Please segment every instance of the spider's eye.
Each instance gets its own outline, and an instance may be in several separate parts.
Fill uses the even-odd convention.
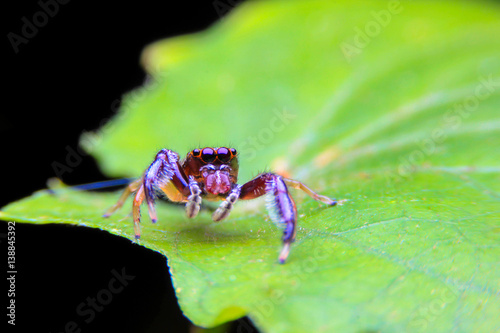
[[[217,155],[219,159],[222,163],[227,163],[231,158],[231,154],[229,150],[226,148],[222,147],[217,149]]]
[[[209,163],[213,162],[216,158],[217,156],[215,152],[212,148],[204,148],[201,153],[201,158],[205,163]]]
[[[233,157],[237,155],[237,150],[233,148],[231,148],[230,151],[233,156]]]
[[[199,149],[195,149],[192,151],[192,155],[196,157],[199,157],[200,155],[200,151]]]

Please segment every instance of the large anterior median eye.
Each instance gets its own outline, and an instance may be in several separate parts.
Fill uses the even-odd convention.
[[[222,147],[217,149],[217,155],[219,160],[223,163],[227,163],[231,159],[231,155],[230,151],[226,148],[224,147]]]
[[[201,153],[201,159],[206,163],[211,163],[215,160],[217,156],[215,152],[212,148],[204,148]]]

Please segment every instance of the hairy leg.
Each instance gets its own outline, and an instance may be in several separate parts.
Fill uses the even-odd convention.
[[[201,195],[201,191],[198,184],[194,179],[195,178],[191,178],[189,181],[189,187],[190,193],[191,193],[187,199],[186,208],[186,213],[189,218],[193,218],[194,217],[199,213],[202,200]]]
[[[177,153],[167,149],[162,149],[157,154],[153,162],[146,171],[143,178],[143,182],[145,198],[148,205],[148,212],[153,223],[157,222],[157,216],[155,206],[155,200],[157,195],[157,191],[162,191],[171,201],[180,201],[184,198],[184,194],[189,190],[188,186],[188,182],[179,164],[179,158]]]
[[[284,263],[289,255],[291,244],[295,239],[296,234],[297,216],[297,212],[295,203],[288,191],[288,186],[293,188],[302,190],[314,199],[329,205],[333,206],[338,202],[325,196],[320,195],[312,190],[304,184],[296,180],[288,179],[272,173],[263,173],[242,186],[240,195],[240,199],[245,200],[253,199],[261,196],[266,195],[267,206],[271,219],[279,225],[284,225],[283,238],[283,247],[279,257],[280,263]]]
[[[217,209],[212,215],[212,219],[216,222],[220,221],[224,219],[229,215],[231,211],[233,206],[240,196],[241,190],[241,185],[236,185],[229,193],[227,197],[223,201]]]
[[[297,214],[295,203],[289,193],[284,179],[280,176],[270,173],[266,173],[258,176],[249,182],[243,185],[241,190],[240,199],[245,200],[253,199],[266,194],[267,207],[270,216],[273,221],[279,225],[284,226],[282,241],[283,241],[283,247],[279,257],[279,262],[284,263],[289,254],[291,244],[295,239],[296,234]]]
[[[148,211],[152,222],[156,222],[157,218],[155,207],[155,199],[160,191],[172,201],[177,202],[184,202],[189,194],[189,188],[187,179],[179,163],[179,158],[177,153],[167,149],[162,149],[157,154],[154,160],[141,178],[131,183],[124,191],[117,203],[108,210],[104,215],[106,218],[123,205],[126,199],[131,193],[136,192],[133,202],[133,208],[132,208],[134,224],[134,230],[136,238],[140,238],[140,205],[145,199],[148,205]]]

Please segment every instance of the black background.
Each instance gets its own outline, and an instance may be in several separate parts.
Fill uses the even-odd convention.
[[[73,0],[57,6],[51,5],[52,17],[48,16],[46,21],[38,21],[37,31],[24,30],[32,35],[15,50],[9,38],[12,33],[22,37],[26,20],[32,23],[43,18],[39,13],[44,10],[38,1],[8,2],[8,8],[4,8],[4,52],[7,56],[5,82],[7,87],[0,119],[1,160],[3,190],[0,195],[0,207],[46,186],[47,179],[56,175],[51,163],[57,161],[64,164],[67,153],[66,146],[76,148],[81,132],[98,129],[101,121],[113,115],[117,104],[123,94],[142,84],[145,75],[139,64],[140,51],[149,43],[167,37],[203,30],[221,18],[225,12],[237,5],[234,0],[209,1],[194,3],[190,1],[157,2],[153,1],[130,2],[120,1],[94,2]],[[99,230],[59,225],[38,226],[18,223],[16,227],[16,332],[64,332],[69,322],[73,321],[82,332],[187,332],[192,328],[190,323],[182,314],[177,304],[165,258],[161,255]],[[134,277],[122,291],[112,296],[111,301],[87,323],[90,317],[77,314],[77,307],[108,287],[114,270]],[[68,185],[107,180],[90,156],[84,156],[82,162],[70,172],[64,173],[61,178]],[[230,330],[241,332],[256,331],[246,320],[234,323]],[[6,283],[1,291],[3,302],[2,325],[7,322],[6,312],[8,287]],[[4,234],[2,238],[2,271],[7,272],[7,250]],[[6,234],[8,223],[0,222],[0,232]],[[56,3],[55,0],[42,0],[43,3]]]

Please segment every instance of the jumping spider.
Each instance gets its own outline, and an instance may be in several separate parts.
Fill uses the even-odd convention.
[[[279,262],[284,263],[288,256],[291,244],[294,240],[296,235],[297,211],[294,201],[288,191],[287,186],[302,190],[314,199],[332,206],[336,205],[337,201],[318,194],[301,182],[283,177],[273,173],[262,173],[250,181],[242,185],[237,184],[238,168],[238,162],[237,151],[233,148],[220,147],[216,148],[207,147],[200,149],[195,149],[189,152],[183,161],[179,161],[179,154],[171,150],[163,149],[158,152],[153,162],[139,179],[129,184],[115,205],[110,208],[104,216],[108,217],[125,203],[126,198],[132,193],[136,192],[132,207],[135,237],[140,239],[140,206],[145,198],[148,207],[149,215],[153,223],[157,221],[155,206],[155,198],[166,196],[171,202],[186,202],[186,213],[189,218],[195,217],[199,212],[202,198],[212,201],[223,201],[214,212],[212,216],[213,221],[220,221],[227,217],[236,201],[254,199],[266,194],[267,198],[267,208],[273,221],[284,226],[283,247],[279,257]]]

